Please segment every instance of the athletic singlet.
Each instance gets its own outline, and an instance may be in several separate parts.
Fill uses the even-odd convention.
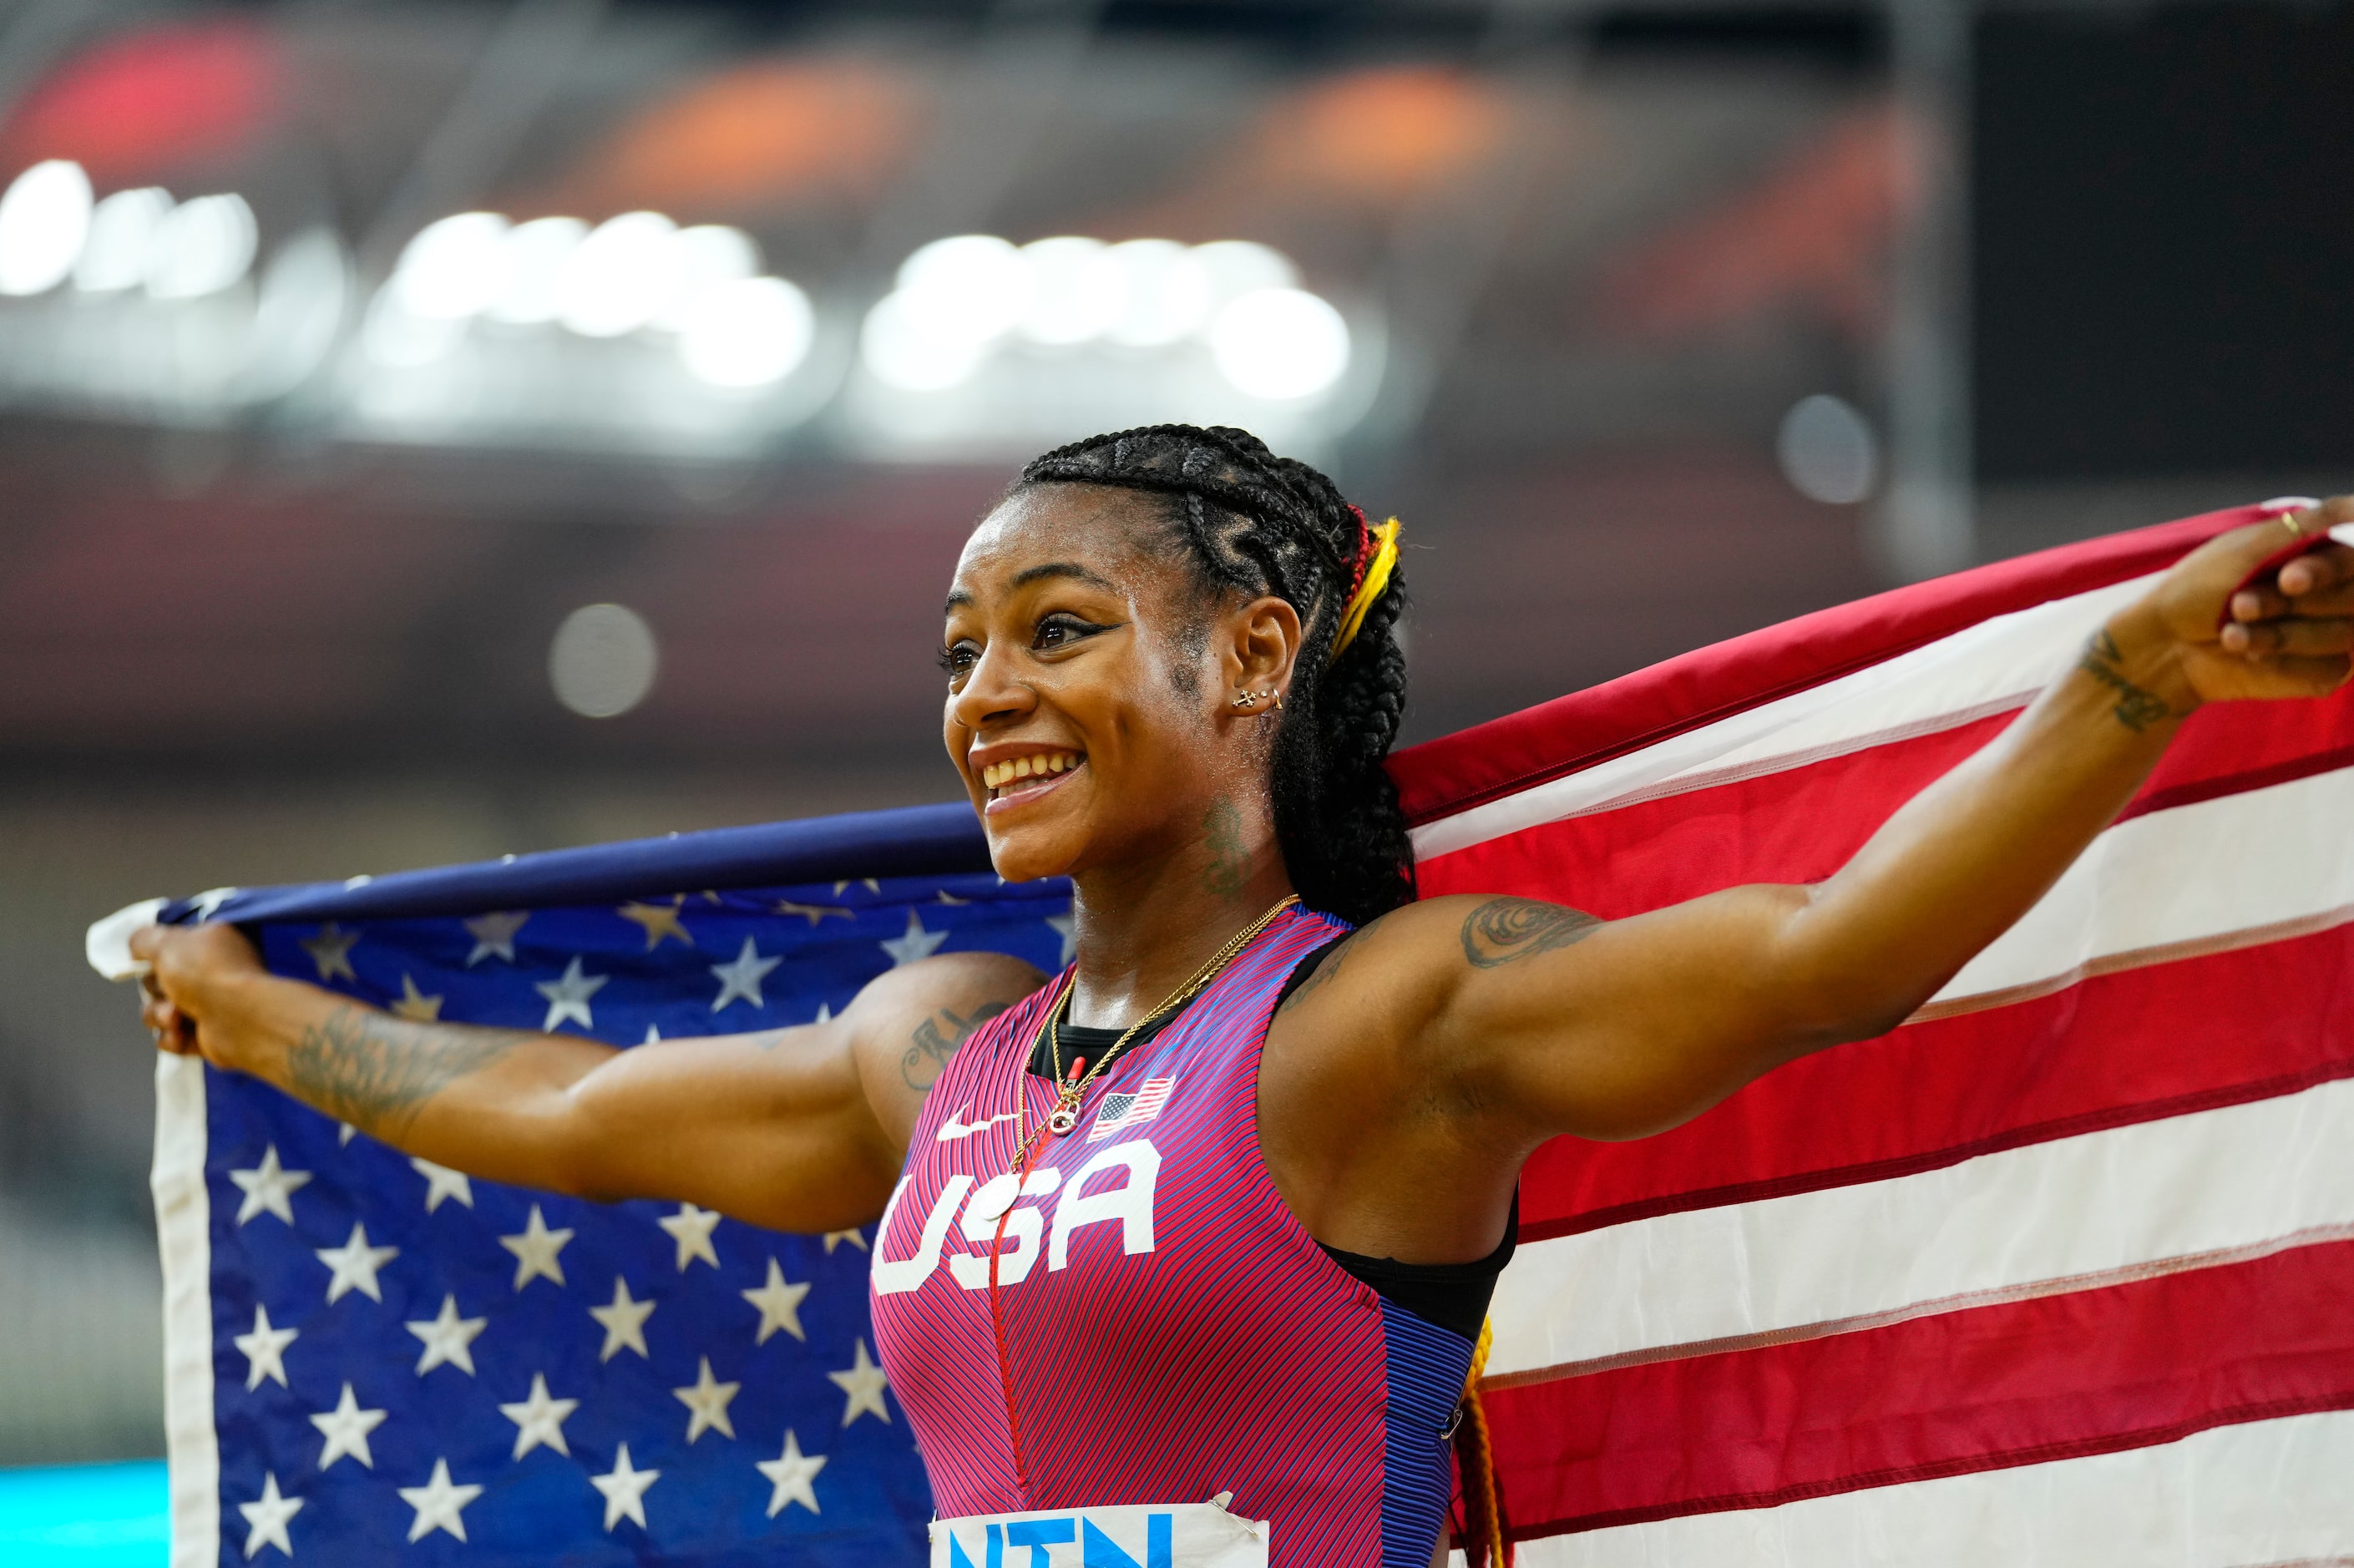
[[[1426,1568],[1452,1486],[1446,1437],[1473,1349],[1461,1336],[1389,1302],[1332,1261],[1291,1214],[1267,1172],[1257,1136],[1257,1070],[1273,1005],[1293,965],[1346,927],[1296,909],[1279,917],[1147,1047],[1134,1047],[1089,1089],[1072,1133],[1043,1138],[1017,1198],[1009,1171],[1022,1136],[1055,1109],[1053,1088],[1026,1071],[1027,1054],[1060,980],[982,1027],[955,1054],[929,1096],[874,1248],[874,1318],[880,1356],[921,1446],[941,1518],[1121,1504],[1197,1503],[1229,1491],[1235,1514],[1270,1520],[1273,1568]],[[989,1253],[1004,1214],[993,1315]]]

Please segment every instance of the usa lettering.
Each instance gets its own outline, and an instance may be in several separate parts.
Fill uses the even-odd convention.
[[[1154,1206],[1161,1157],[1149,1139],[1135,1139],[1100,1150],[1067,1178],[1054,1167],[1041,1167],[1018,1179],[1009,1171],[976,1186],[970,1174],[956,1174],[945,1183],[922,1224],[912,1251],[900,1258],[888,1255],[895,1242],[893,1224],[908,1180],[900,1181],[878,1230],[872,1283],[878,1296],[917,1290],[936,1272],[945,1252],[951,1277],[963,1288],[981,1290],[990,1287],[990,1247],[1003,1224],[997,1267],[1000,1288],[1017,1285],[1031,1276],[1043,1255],[1049,1273],[1067,1268],[1075,1241],[1091,1227],[1117,1225],[1120,1248],[1128,1256],[1150,1254],[1155,1249]],[[948,1249],[950,1229],[973,1248]]]

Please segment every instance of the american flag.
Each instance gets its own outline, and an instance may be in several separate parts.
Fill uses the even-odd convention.
[[[1107,1094],[1097,1110],[1087,1137],[1089,1142],[1099,1141],[1127,1128],[1157,1117],[1176,1083],[1176,1076],[1147,1079],[1135,1093]]]
[[[175,1568],[286,1559],[347,1568],[374,1563],[873,1563],[922,1560],[931,1498],[907,1425],[875,1361],[866,1291],[871,1231],[785,1236],[678,1203],[597,1204],[470,1179],[392,1150],[251,1079],[164,1058],[155,1181],[165,1260]],[[876,973],[938,950],[1011,951],[1050,969],[1063,959],[1069,895],[1061,884],[1007,886],[984,871],[969,811],[886,814],[892,853],[868,853],[875,818],[735,832],[320,887],[209,895],[165,912],[251,922],[270,968],[414,1017],[555,1030],[625,1044],[809,1022],[842,1007]],[[929,859],[947,874],[857,875]]]
[[[2137,798],[2037,906],[1897,1031],[1780,1069],[1675,1131],[1629,1144],[1557,1141],[1537,1154],[1522,1184],[1522,1250],[1500,1283],[1485,1387],[1506,1518],[1529,1568],[1612,1565],[2215,1568],[2354,1560],[2354,692],[2319,702],[2219,705],[2196,714]],[[1835,871],[1899,804],[1994,736],[2109,616],[2192,544],[2263,514],[2252,507],[1978,569],[1773,628],[1403,754],[1396,768],[1413,820],[1423,893],[1513,892],[1618,917],[1744,882],[1812,882]]]

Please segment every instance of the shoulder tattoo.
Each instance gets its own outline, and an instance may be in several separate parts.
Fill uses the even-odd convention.
[[[1490,969],[1575,944],[1605,924],[1598,917],[1564,906],[1510,896],[1489,899],[1467,913],[1459,933],[1465,958],[1475,968]]]
[[[983,1003],[969,1015],[961,1015],[948,1008],[939,1009],[917,1024],[901,1058],[902,1080],[915,1092],[927,1095],[959,1046],[987,1021],[1008,1010],[1013,1003],[1001,1001]]]

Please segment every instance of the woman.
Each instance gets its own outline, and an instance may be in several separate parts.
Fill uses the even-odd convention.
[[[2031,905],[2134,793],[2184,717],[2208,700],[2323,695],[2347,680],[2354,622],[2354,550],[2326,544],[2243,588],[2263,563],[2354,514],[2352,499],[2223,535],[2193,553],[2107,625],[2002,736],[1901,809],[1838,874],[1815,886],[1745,886],[1613,923],[1519,897],[1412,900],[1406,831],[1383,767],[1405,698],[1394,524],[1371,530],[1323,477],[1235,430],[1158,427],[1083,441],[1037,459],[966,544],[946,606],[944,736],[1005,878],[1071,877],[1077,961],[1051,984],[1012,959],[959,954],[893,969],[832,1022],[619,1053],[580,1039],[400,1021],[264,971],[233,928],[148,929],[133,948],[154,961],[148,1019],[165,1046],[255,1075],[408,1152],[485,1177],[588,1196],[684,1199],[773,1227],[817,1232],[875,1221],[875,1320],[886,1368],[918,1435],[956,1558],[999,1563],[1005,1546],[1117,1541],[1136,1562],[1373,1563],[1423,1568],[1448,1493],[1446,1436],[1495,1276],[1509,1254],[1517,1174],[1549,1138],[1632,1139],[1680,1124],[1782,1062],[1893,1028]]]

